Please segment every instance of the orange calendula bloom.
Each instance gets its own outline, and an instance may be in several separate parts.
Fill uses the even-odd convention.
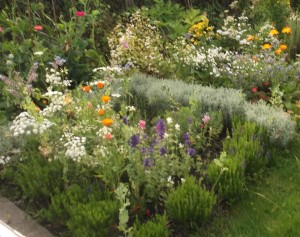
[[[264,44],[263,44],[262,48],[265,49],[271,49],[272,46],[270,45],[272,44],[266,43]]]
[[[280,55],[282,51],[281,48],[278,48],[275,52],[276,55]]]
[[[87,86],[83,86],[82,89],[82,90],[86,92],[90,92],[90,86],[88,84]]]
[[[104,103],[108,103],[110,100],[110,96],[105,95],[101,97],[101,99]]]
[[[104,83],[100,82],[98,82],[97,85],[98,88],[101,89],[104,87]]]
[[[102,120],[102,124],[105,126],[109,126],[113,124],[113,120],[109,118],[106,118]]]
[[[252,35],[249,35],[247,38],[248,43],[250,41],[252,41],[256,38]]]
[[[285,44],[281,44],[280,47],[280,49],[284,51],[285,50],[287,49],[287,45]]]
[[[105,114],[105,110],[101,109],[99,111],[98,109],[98,113],[101,117],[102,116]]]
[[[279,34],[278,30],[274,29],[272,29],[269,34],[270,35],[275,36],[273,35],[278,35]]]
[[[291,28],[287,26],[288,27],[284,27],[282,30],[283,35],[284,34],[288,34],[292,32]]]

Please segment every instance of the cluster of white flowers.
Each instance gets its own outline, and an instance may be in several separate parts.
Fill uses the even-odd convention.
[[[44,119],[41,121],[37,120],[37,119],[26,112],[22,112],[15,118],[11,127],[10,128],[11,133],[12,131],[13,136],[17,136],[25,134],[27,135],[36,134],[43,134],[47,129],[53,125],[54,124],[49,121],[50,120]]]
[[[135,112],[136,110],[137,109],[133,106],[126,106],[126,110],[128,110],[130,112]]]
[[[109,152],[106,146],[101,145],[97,145],[94,150],[94,155],[98,157],[104,157],[108,155],[109,153]]]
[[[113,73],[122,74],[122,72],[123,72],[121,67],[117,66],[107,66],[105,67],[101,67],[95,68],[91,71],[95,72],[99,71]]]
[[[112,128],[105,126],[100,129],[99,130],[96,134],[97,136],[102,138],[105,139],[107,135],[112,133]]]
[[[209,75],[214,75],[215,77],[219,77],[223,74],[226,73],[226,74],[230,73],[231,69],[230,64],[235,53],[230,51],[225,51],[220,47],[211,46],[210,48],[206,49],[203,46],[197,50],[196,54],[188,56],[186,59],[186,64],[193,65],[199,70],[207,71],[211,74]]]
[[[1,164],[4,165],[10,161],[11,159],[11,157],[9,156],[1,156],[0,159],[0,166]]]
[[[67,87],[71,85],[71,80],[66,80],[61,77],[62,74],[66,74],[68,73],[67,70],[60,69],[60,71],[56,70],[53,68],[49,69],[47,69],[46,78],[46,82],[50,84],[51,85],[61,85]]]
[[[79,137],[70,132],[65,132],[61,139],[59,140],[62,141],[66,141],[66,144],[65,142],[64,146],[67,150],[66,149],[65,155],[69,157],[75,161],[79,161],[87,154],[85,149],[86,137]]]
[[[49,99],[51,102],[46,108],[39,112],[44,116],[50,116],[54,114],[55,112],[60,111],[67,102],[66,99],[66,94],[65,96],[62,92],[56,91],[52,91],[50,90],[43,95],[43,96]]]
[[[89,120],[88,120],[83,119],[79,120],[77,124],[75,125],[77,126],[72,127],[72,131],[77,132],[83,133],[84,134],[89,133],[96,130],[97,128],[97,126],[91,123]]]
[[[247,40],[246,39],[246,35],[249,35],[250,29],[251,31],[251,26],[248,22],[248,17],[242,14],[241,16],[237,18],[237,19],[232,16],[227,16],[224,20],[224,24],[221,29],[217,30],[217,33],[222,36],[233,39],[237,41],[241,44],[248,44]]]

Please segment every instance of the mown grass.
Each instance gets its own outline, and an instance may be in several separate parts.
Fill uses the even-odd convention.
[[[300,135],[298,135],[294,142],[285,151],[276,151],[273,166],[267,169],[258,181],[247,185],[247,190],[241,200],[229,207],[224,209],[213,217],[212,221],[189,237],[215,236],[238,237],[291,237],[300,236]]]

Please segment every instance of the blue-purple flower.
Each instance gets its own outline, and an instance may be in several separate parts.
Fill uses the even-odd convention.
[[[188,150],[187,154],[190,156],[194,156],[196,153],[195,149],[194,149],[190,147]]]
[[[165,155],[167,151],[165,147],[162,147],[158,150],[160,151],[160,155],[163,156]]]
[[[163,119],[159,119],[155,127],[156,129],[157,135],[158,135],[160,139],[163,139],[164,138],[165,130],[166,129],[165,124]]]
[[[136,135],[132,135],[130,138],[129,142],[128,143],[131,147],[136,148],[137,146],[140,142],[140,140],[139,135],[135,134]]]
[[[185,133],[183,136],[184,142],[189,148],[191,144],[190,139],[189,133]]]
[[[152,158],[145,158],[143,162],[144,166],[146,167],[150,167],[154,165],[152,160],[150,159]]]

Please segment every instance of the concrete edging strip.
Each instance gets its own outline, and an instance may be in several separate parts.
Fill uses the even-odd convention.
[[[28,215],[24,212],[12,202],[6,198],[0,196],[0,237],[54,237],[50,232],[40,225]]]

